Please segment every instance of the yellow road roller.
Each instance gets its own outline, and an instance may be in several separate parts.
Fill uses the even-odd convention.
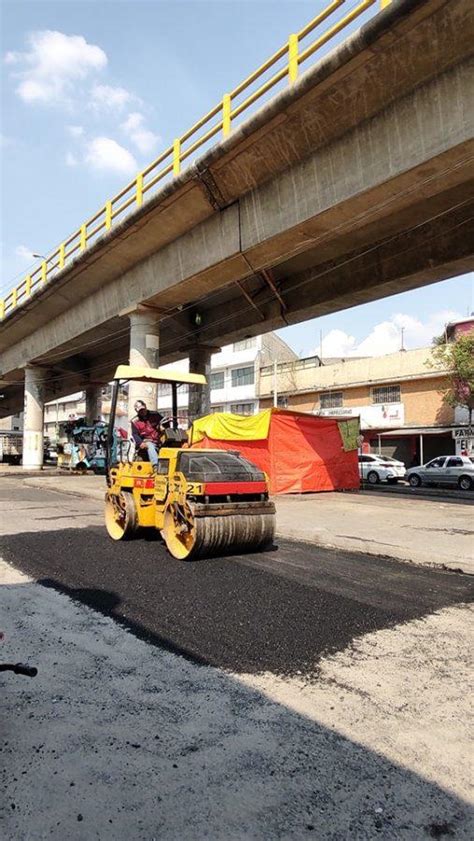
[[[275,505],[269,499],[266,475],[236,451],[187,448],[187,433],[178,428],[177,390],[180,385],[206,385],[205,376],[157,369],[119,365],[113,383],[107,446],[105,522],[109,536],[115,540],[129,539],[145,528],[158,530],[172,556],[180,561],[227,554],[258,551],[272,544],[275,530]],[[114,431],[118,397],[121,387],[131,381],[147,383],[166,383],[172,387],[172,415],[168,427],[161,430],[158,464],[154,471],[150,462],[143,459],[141,450],[133,452],[131,441],[120,440]]]

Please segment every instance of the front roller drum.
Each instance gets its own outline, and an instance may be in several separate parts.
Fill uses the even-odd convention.
[[[255,552],[271,545],[274,539],[275,527],[275,516],[273,504],[259,505],[255,511],[241,503],[218,515],[210,510],[208,514],[198,510],[211,507],[188,504],[180,505],[174,503],[165,511],[164,524],[161,534],[171,555],[179,560],[191,560],[213,556]]]
[[[126,540],[131,538],[137,530],[138,526],[138,521],[135,503],[131,493],[122,491],[118,494],[114,494],[106,493],[105,500],[105,523],[107,531],[110,537],[115,540]]]

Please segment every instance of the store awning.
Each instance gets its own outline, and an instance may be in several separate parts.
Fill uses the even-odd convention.
[[[438,435],[451,433],[454,427],[440,428],[442,427],[426,427],[424,428],[409,428],[395,429],[382,432],[376,434],[381,437],[406,437],[414,435],[418,436],[421,435]]]

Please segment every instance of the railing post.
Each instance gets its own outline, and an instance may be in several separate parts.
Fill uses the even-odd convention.
[[[223,138],[227,137],[230,133],[231,129],[231,96],[228,94],[224,94],[222,101],[223,123]]]
[[[143,173],[138,173],[136,180],[136,204],[138,208],[142,207],[143,201]]]
[[[46,283],[47,279],[47,261],[43,260],[41,266],[41,282],[42,284]]]
[[[25,294],[28,298],[31,294],[31,288],[32,282],[31,275],[28,275],[25,280]]]
[[[106,202],[105,207],[105,226],[106,230],[110,230],[110,229],[112,225],[112,204],[111,200],[110,200]]]
[[[5,316],[5,301],[6,300],[2,299],[0,301],[0,320],[3,320]]]
[[[62,243],[59,248],[59,268],[61,269],[64,267],[65,263],[65,245],[66,244]]]
[[[289,36],[288,47],[288,72],[290,85],[297,80],[298,74],[298,34],[293,34]]]
[[[381,9],[383,9],[389,5],[393,1],[391,0],[380,0],[380,5]]]
[[[179,138],[176,138],[173,143],[173,176],[179,175],[181,166],[180,160],[181,142]]]
[[[87,235],[86,226],[87,225],[83,224],[80,229],[80,249],[81,251],[85,250],[85,249],[87,245]]]

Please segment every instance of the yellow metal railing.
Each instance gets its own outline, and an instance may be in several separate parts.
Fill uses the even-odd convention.
[[[116,219],[124,215],[126,211],[142,207],[145,195],[169,175],[176,176],[181,172],[182,163],[219,133],[225,138],[229,136],[233,121],[271,90],[276,85],[286,77],[290,85],[295,82],[302,64],[352,22],[372,6],[383,9],[393,0],[360,0],[345,16],[333,23],[308,46],[303,47],[303,42],[312,32],[346,4],[347,0],[333,0],[298,33],[290,35],[288,41],[265,62],[229,93],[224,94],[221,101],[180,137],[157,158],[74,232],[12,289],[0,303],[0,320],[5,318],[54,278],[73,258],[85,250],[101,231],[110,231]],[[257,80],[261,80],[276,64],[283,60],[283,66],[266,79],[255,91],[247,92]],[[237,101],[245,91],[247,95],[242,101]]]

